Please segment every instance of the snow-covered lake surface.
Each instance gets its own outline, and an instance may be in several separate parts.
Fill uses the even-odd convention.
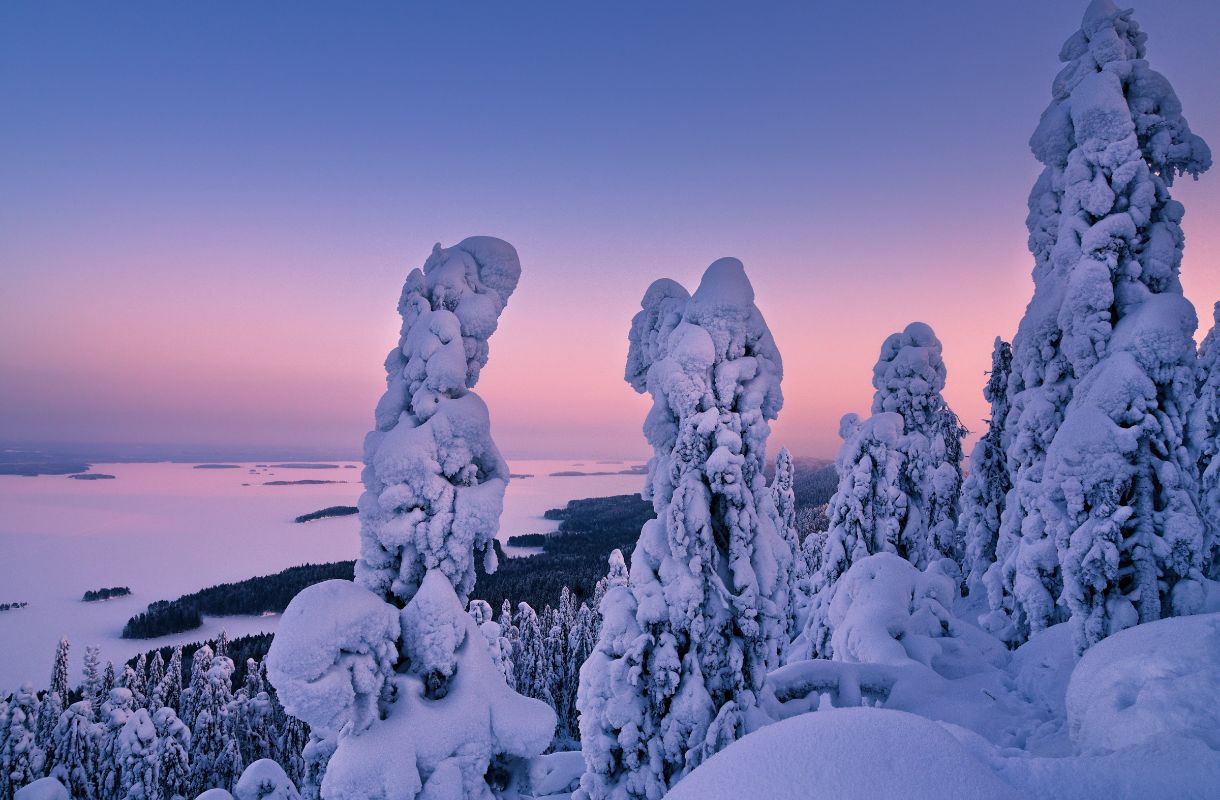
[[[190,463],[95,464],[90,472],[114,475],[114,480],[73,480],[64,476],[0,477],[0,603],[27,602],[29,607],[0,612],[0,689],[8,691],[27,679],[39,688],[48,684],[55,644],[65,634],[72,642],[72,679],[77,681],[85,644],[101,645],[103,657],[118,662],[156,646],[213,637],[224,627],[232,637],[274,629],[279,616],[206,618],[204,628],[154,640],[124,640],[119,637],[124,622],[154,600],[169,599],[218,583],[272,573],[293,565],[352,559],[358,554],[358,521],[352,516],[295,524],[293,518],[332,505],[355,505],[361,489],[359,464],[334,461],[333,469],[262,468],[250,463],[227,469],[198,469]],[[512,473],[533,476],[512,480],[507,491],[499,538],[556,529],[542,514],[573,499],[639,492],[643,476],[618,474],[551,477],[556,472],[618,472],[643,462],[520,460],[511,462]],[[81,602],[85,590],[128,585],[134,594],[101,602]],[[269,485],[266,481],[344,481],[340,483]]]

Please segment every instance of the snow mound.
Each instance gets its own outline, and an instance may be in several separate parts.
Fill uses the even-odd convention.
[[[17,790],[14,796],[14,800],[71,800],[69,792],[59,781],[51,777],[45,777],[34,781],[22,788]]]
[[[1067,690],[1066,707],[1070,735],[1081,751],[1103,753],[1138,744],[1167,734],[1199,739],[1215,750],[1220,750],[1220,613],[1160,620],[1130,628],[1100,642],[1087,651],[1073,671]]]
[[[410,800],[415,797],[492,800],[491,777],[499,790],[515,787],[528,767],[527,760],[540,754],[550,744],[556,724],[556,714],[543,702],[519,695],[507,686],[474,619],[462,609],[452,586],[441,571],[429,571],[414,598],[402,613],[404,652],[410,668],[392,677],[392,701],[384,704],[384,718],[363,730],[349,725],[338,737],[338,746],[328,765],[321,787],[322,798],[349,800]]]
[[[906,800],[1001,799],[1021,796],[940,725],[909,713],[869,708],[843,708],[805,714],[763,728],[739,740],[701,765],[665,796],[670,800],[738,800],[743,797],[761,800],[805,800],[813,795],[845,800],[893,797]]]
[[[398,657],[397,644],[400,634],[399,610],[353,582],[332,579],[309,587],[295,596],[284,613],[267,657],[268,675],[289,714],[308,723],[316,732],[334,735],[350,721],[362,729],[378,716],[377,702]]]
[[[251,763],[242,774],[234,789],[235,800],[300,800],[301,796],[279,764],[269,759],[261,759]]]

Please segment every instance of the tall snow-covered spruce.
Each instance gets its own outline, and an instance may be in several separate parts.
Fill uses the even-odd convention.
[[[962,479],[962,439],[966,431],[943,397],[946,375],[941,344],[929,324],[914,322],[885,340],[873,372],[874,397],[872,413],[898,413],[903,421],[903,456],[900,484],[908,499],[907,515],[896,542],[898,553],[922,570],[932,561],[946,556],[960,562],[961,556],[957,535],[958,501]]]
[[[473,237],[445,250],[437,246],[423,267],[408,276],[399,305],[403,323],[399,344],[386,360],[387,390],[375,410],[376,427],[365,440],[364,493],[359,501],[362,544],[355,582],[327,581],[304,590],[288,606],[268,656],[268,674],[288,712],[312,726],[309,758],[321,767],[321,798],[488,798],[521,789],[520,760],[539,754],[551,743],[556,716],[545,704],[516,694],[507,685],[488,648],[487,639],[463,606],[474,582],[476,553],[483,552],[489,571],[495,566],[490,545],[498,527],[509,469],[491,439],[487,408],[472,390],[488,357],[488,340],[521,272],[515,249],[497,238]]]
[[[959,521],[964,549],[964,568],[966,583],[972,594],[985,591],[984,576],[996,561],[996,549],[1001,518],[1008,493],[1012,487],[1005,455],[1004,425],[1008,412],[1008,383],[1011,372],[1012,351],[1009,343],[997,337],[994,343],[991,368],[983,393],[990,406],[987,431],[976,443],[971,453],[968,474],[962,485],[961,506]]]
[[[1196,401],[1189,426],[1191,451],[1197,467],[1200,483],[1200,502],[1205,524],[1209,525],[1204,550],[1204,558],[1213,577],[1220,575],[1220,552],[1216,551],[1220,543],[1220,301],[1213,306],[1213,326],[1200,346],[1196,368]]]
[[[585,768],[580,796],[595,798],[657,798],[702,761],[746,732],[764,676],[777,664],[784,642],[789,602],[787,579],[793,558],[781,520],[763,476],[768,428],[782,406],[780,355],[754,299],[753,289],[739,260],[722,258],[709,267],[693,297],[672,280],[658,280],[648,290],[632,325],[625,379],[638,391],[649,391],[654,401],[645,423],[645,434],[653,450],[644,491],[659,515],[644,526],[633,556],[629,583],[609,586],[600,606],[604,616],[597,646],[582,668],[578,703]]]
[[[1168,191],[1177,175],[1199,176],[1212,163],[1207,145],[1190,131],[1171,85],[1144,60],[1146,38],[1130,15],[1107,0],[1094,0],[1059,55],[1066,65],[1053,82],[1053,97],[1029,143],[1044,169],[1030,194],[1028,224],[1035,290],[1013,343],[1007,458],[1013,482],[1001,523],[996,611],[1006,614],[1015,640],[1070,617],[1079,649],[1129,624],[1194,610],[1200,601],[1203,526],[1198,507],[1193,465],[1184,445],[1184,429],[1194,395],[1194,310],[1184,297],[1178,274],[1183,250],[1182,207]]]
[[[827,616],[837,583],[856,561],[879,552],[895,553],[921,569],[946,558],[960,564],[962,550],[957,529],[957,506],[961,483],[961,441],[965,431],[941,394],[946,377],[941,344],[930,326],[915,321],[885,340],[873,372],[874,397],[871,416],[862,420],[855,414],[845,414],[840,423],[841,448],[836,458],[837,488],[828,505],[829,529],[822,545],[817,571],[801,585],[804,613],[800,629],[787,654],[786,661],[831,656],[831,632]]]

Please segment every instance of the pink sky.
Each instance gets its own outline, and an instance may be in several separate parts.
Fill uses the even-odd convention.
[[[0,441],[318,447],[356,453],[383,383],[382,358],[396,339],[395,303],[404,277],[432,248],[473,234],[499,235],[519,248],[524,275],[495,335],[481,384],[502,450],[511,456],[634,457],[647,452],[640,428],[648,404],[621,380],[629,322],[651,280],[669,276],[693,289],[703,269],[721,255],[742,258],[785,359],[785,404],[772,441],[799,454],[833,456],[839,416],[869,407],[871,367],[884,336],[917,319],[931,324],[945,344],[949,403],[975,432],[987,411],[980,393],[994,336],[1011,337],[1032,290],[1024,224],[1026,196],[1039,170],[1025,143],[1046,103],[1060,45],[1079,22],[1080,4],[1039,1],[1026,4],[897,4],[884,16],[850,4],[830,9],[701,9],[697,19],[679,5],[650,10],[650,25],[587,8],[556,19],[566,37],[522,12],[467,22],[460,55],[447,49],[454,20],[440,7],[330,18],[317,8],[285,18],[271,5],[196,18],[173,11],[96,6],[94,26],[70,26],[34,5],[0,13],[0,94],[8,111],[0,136],[0,357]],[[1218,3],[1188,2],[1136,10],[1149,38],[1149,60],[1174,83],[1193,129],[1220,149]],[[1187,208],[1184,283],[1207,328],[1220,290],[1220,175],[1173,187]]]

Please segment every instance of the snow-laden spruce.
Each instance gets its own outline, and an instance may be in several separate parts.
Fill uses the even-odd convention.
[[[789,587],[788,612],[784,637],[785,645],[796,635],[799,615],[796,584],[800,580],[808,578],[808,563],[802,550],[796,520],[795,469],[791,453],[785,446],[778,451],[775,463],[775,471],[770,490],[778,521],[780,532],[792,557],[786,572],[779,579]]]
[[[1146,37],[1127,11],[1120,11],[1108,0],[1094,0],[1059,55],[1066,64],[1052,84],[1053,97],[1029,143],[1044,168],[1030,195],[1028,223],[1036,289],[1014,340],[1007,453],[1014,486],[1006,502],[1001,531],[1000,600],[996,610],[1007,614],[1015,639],[1071,616],[1080,649],[1123,627],[1198,608],[1203,529],[1195,495],[1195,468],[1186,451],[1183,432],[1193,398],[1195,312],[1183,296],[1178,273],[1183,251],[1182,206],[1168,195],[1176,175],[1203,173],[1212,161],[1206,144],[1188,128],[1173,88],[1144,61]]]
[[[489,237],[471,237],[448,249],[437,245],[423,267],[408,275],[397,309],[403,318],[399,344],[386,357],[387,389],[377,405],[374,430],[364,439],[364,492],[359,501],[362,550],[356,566],[356,581],[401,608],[410,600],[428,568],[441,570],[464,602],[474,584],[476,553],[483,553],[490,572],[494,570],[494,550],[489,546],[496,534],[509,470],[491,438],[488,412],[482,400],[471,391],[488,357],[488,340],[521,275],[516,251],[506,242]]]
[[[287,711],[310,724],[313,733],[306,755],[311,784],[319,781],[323,800],[458,797],[476,800],[522,789],[525,759],[546,750],[555,729],[555,715],[546,705],[511,690],[481,628],[463,606],[475,580],[475,555],[483,550],[488,571],[495,567],[491,544],[498,527],[509,470],[491,438],[487,408],[472,390],[488,355],[488,340],[520,274],[516,250],[497,238],[473,237],[445,250],[437,246],[421,270],[414,270],[407,279],[399,305],[403,320],[399,346],[386,358],[387,390],[375,409],[376,428],[365,439],[364,493],[359,501],[362,545],[354,582],[329,581],[304,589],[287,608],[268,656],[268,673]]]
[[[709,267],[693,297],[672,280],[659,280],[648,289],[632,325],[625,378],[638,392],[649,391],[654,401],[645,423],[645,435],[653,448],[644,493],[653,503],[659,517],[645,524],[633,555],[629,583],[610,581],[601,605],[603,620],[597,647],[582,669],[578,702],[586,768],[580,796],[595,798],[655,798],[703,760],[743,734],[766,673],[777,664],[786,634],[792,554],[763,474],[769,423],[781,410],[781,359],[740,261],[722,258]]]
[[[1200,484],[1200,505],[1204,522],[1208,526],[1203,555],[1212,577],[1220,577],[1220,493],[1220,302],[1213,306],[1213,326],[1200,346],[1196,368],[1196,398],[1189,427],[1191,451],[1197,467]]]
[[[1011,369],[1012,353],[1010,344],[997,337],[994,343],[991,368],[983,393],[990,406],[987,431],[976,443],[970,455],[969,472],[962,485],[959,523],[964,547],[964,568],[966,583],[972,596],[985,591],[984,575],[996,563],[996,548],[1001,518],[1008,493],[1012,486],[1005,455],[1004,424],[1009,409],[1007,388]]]
[[[841,420],[839,433],[844,442],[836,458],[836,471],[840,480],[827,508],[830,526],[822,545],[818,570],[799,587],[807,595],[802,627],[786,654],[786,661],[831,656],[829,608],[836,584],[855,562],[879,552],[897,553],[904,520],[908,517],[908,498],[901,486],[903,462],[903,418],[895,412],[879,412],[862,421],[857,414],[847,414]]]
[[[874,395],[871,413],[898,413],[903,421],[903,457],[900,485],[907,498],[907,514],[896,542],[898,553],[921,569],[929,563],[942,557],[961,559],[957,538],[957,503],[962,480],[962,440],[965,430],[942,396],[946,375],[941,343],[930,326],[921,322],[914,322],[885,340],[873,372]]]

